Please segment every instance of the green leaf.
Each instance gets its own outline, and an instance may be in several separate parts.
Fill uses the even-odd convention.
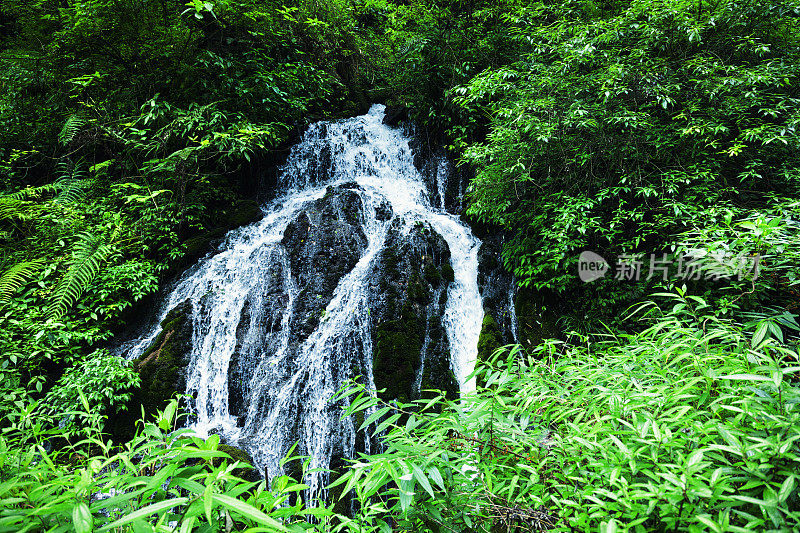
[[[434,497],[434,493],[429,481],[425,474],[419,466],[412,462],[411,465],[414,474],[414,478],[433,499]]]
[[[754,349],[755,348],[760,345],[765,338],[769,330],[770,321],[764,321],[759,324],[757,329],[752,338],[751,345]]]
[[[795,485],[795,481],[796,477],[794,474],[787,477],[782,484],[778,492],[778,499],[781,503],[786,501],[793,492]]]
[[[80,502],[73,508],[72,515],[73,526],[74,526],[76,533],[88,533],[92,531],[94,525],[93,518],[88,506],[85,502]]]
[[[376,420],[380,418],[392,409],[390,406],[386,406],[377,410],[368,416],[360,426],[358,430],[362,430],[366,428]]]
[[[169,499],[149,505],[131,513],[113,522],[102,527],[99,531],[104,531],[124,525],[158,512],[175,507],[179,507],[186,504],[189,500],[187,497],[178,497],[180,498]]]
[[[275,531],[288,532],[287,528],[258,509],[246,503],[231,497],[224,494],[213,494],[213,500],[256,522],[267,526]]]
[[[721,376],[717,379],[735,380],[758,381],[764,381],[768,382],[772,381],[770,377],[752,374],[732,374],[728,375]]]

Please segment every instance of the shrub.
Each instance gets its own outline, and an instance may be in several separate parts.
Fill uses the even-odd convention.
[[[339,480],[364,506],[379,498],[404,530],[449,531],[617,531],[791,531],[800,526],[800,498],[796,488],[800,462],[800,390],[797,386],[797,350],[757,332],[752,336],[731,320],[718,318],[702,299],[679,292],[668,296],[673,307],[666,313],[651,302],[638,310],[650,326],[640,334],[611,336],[600,342],[581,345],[550,341],[526,353],[518,345],[497,350],[493,363],[477,370],[485,386],[461,401],[447,402],[442,397],[399,406],[383,405],[356,386],[342,392],[353,398],[348,412],[367,412],[364,427],[384,417],[377,430],[385,430],[385,453],[364,457]]]

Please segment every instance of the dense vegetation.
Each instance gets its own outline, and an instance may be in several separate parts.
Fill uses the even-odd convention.
[[[800,2],[757,0],[516,1],[331,1],[5,0],[0,7],[0,409],[0,530],[265,531],[594,531],[792,531],[800,521],[800,436],[796,308],[800,303],[800,145]],[[431,145],[444,147],[472,178],[465,215],[479,232],[504,237],[503,262],[517,281],[522,345],[499,350],[477,370],[481,388],[458,403],[436,397],[408,405],[384,405],[353,385],[350,410],[382,425],[386,450],[357,462],[330,490],[355,504],[347,513],[340,502],[300,501],[301,479],[244,480],[248,470],[213,438],[204,441],[179,430],[178,403],[165,404],[155,420],[150,412],[131,442],[110,439],[103,420],[125,409],[140,385],[137,371],[103,347],[136,314],[148,313],[149,297],[228,230],[259,216],[255,196],[268,197],[275,168],[299,129],[312,120],[359,114],[374,100],[407,107]],[[619,257],[648,257],[682,253],[701,254],[706,267],[759,253],[761,272],[712,280],[612,279],[583,284],[576,275],[578,254],[596,251],[619,270]]]

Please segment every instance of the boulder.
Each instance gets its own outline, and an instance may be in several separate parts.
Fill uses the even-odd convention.
[[[391,126],[398,126],[402,122],[408,120],[409,116],[409,109],[405,106],[395,105],[386,106],[385,113],[382,123]]]
[[[325,196],[313,202],[290,223],[285,231],[282,242],[288,253],[292,271],[300,293],[296,296],[293,318],[290,325],[294,341],[299,343],[306,339],[318,325],[339,281],[353,269],[366,248],[367,238],[362,227],[363,214],[363,204],[355,186],[347,184],[329,188]]]
[[[386,245],[377,261],[372,290],[371,312],[373,320],[373,375],[376,387],[385,390],[382,394],[383,399],[405,402],[419,397],[422,389],[431,388],[443,390],[453,395],[458,392],[458,383],[450,370],[449,347],[440,318],[444,311],[447,299],[447,288],[453,277],[449,248],[445,240],[426,223],[418,223],[407,232],[403,232],[400,219],[396,219],[390,227]]]

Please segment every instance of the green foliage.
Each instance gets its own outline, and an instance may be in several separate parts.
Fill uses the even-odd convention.
[[[102,263],[112,251],[112,247],[103,241],[101,237],[87,233],[82,233],[77,236],[77,240],[73,246],[72,261],[67,272],[56,288],[48,311],[51,317],[57,318],[67,311],[78,299],[100,270]]]
[[[7,429],[0,438],[0,531],[226,531],[235,526],[239,531],[286,532],[290,531],[329,530],[332,512],[324,507],[306,509],[302,502],[287,503],[307,487],[285,476],[275,477],[269,487],[263,482],[245,482],[233,474],[242,465],[221,449],[218,435],[202,440],[186,430],[178,430],[177,401],[172,401],[155,421],[145,423],[134,439],[123,448],[116,448],[99,432],[100,420],[90,409],[88,398],[79,392],[82,407],[75,414],[90,420],[82,442],[56,452],[50,451],[47,441],[53,434],[42,429],[42,421],[33,416],[34,406],[27,406],[6,421]],[[315,526],[307,522],[306,517],[316,517],[321,525]]]
[[[347,413],[364,412],[364,427],[378,421],[377,433],[383,431],[384,453],[362,457],[339,481],[364,507],[381,500],[403,531],[607,531],[614,530],[645,531],[793,531],[800,523],[797,477],[800,458],[800,395],[796,348],[759,332],[752,334],[729,319],[720,318],[703,299],[680,292],[665,295],[668,313],[650,302],[638,311],[648,327],[638,335],[619,335],[580,346],[551,341],[526,352],[518,346],[498,355],[493,363],[477,370],[484,387],[456,403],[437,399],[396,406],[381,403],[357,385],[341,393],[351,401]]]
[[[77,134],[87,123],[86,119],[82,116],[78,114],[73,114],[67,118],[61,131],[58,136],[58,142],[65,146],[74,140]]]
[[[84,399],[91,408],[92,412],[107,413],[114,408],[119,411],[125,410],[132,396],[132,390],[139,386],[140,378],[127,361],[109,354],[103,350],[98,350],[88,355],[82,362],[70,368],[59,378],[58,382],[48,393],[43,400],[42,411],[58,421],[63,437],[78,432],[83,425],[91,422],[83,417],[75,418],[75,413],[81,412]]]
[[[578,288],[574,270],[579,252],[588,248],[612,256],[625,253],[662,251],[674,233],[684,231],[703,219],[704,212],[722,207],[731,210],[736,218],[751,217],[751,210],[767,207],[769,197],[792,198],[798,194],[797,79],[800,53],[793,3],[753,2],[704,3],[647,1],[599,7],[593,3],[534,4],[506,18],[507,31],[526,40],[524,56],[486,70],[452,91],[453,100],[466,117],[450,130],[453,146],[477,172],[470,191],[469,215],[508,230],[510,238],[504,251],[505,264],[523,286],[562,292]]]
[[[42,260],[35,260],[18,263],[5,270],[0,277],[0,306],[6,305],[14,293],[20,288],[44,266]]]
[[[796,2],[734,1],[533,2],[239,1],[94,0],[86,2],[4,1],[0,12],[0,346],[0,531],[528,531],[532,530],[789,531],[798,528],[798,324],[792,312],[799,307],[798,116],[800,65]],[[275,165],[296,128],[309,120],[361,111],[371,98],[409,105],[431,140],[444,133],[450,150],[476,173],[469,189],[467,217],[506,234],[503,262],[525,289],[518,294],[521,329],[535,342],[498,352],[497,325],[488,317],[479,342],[482,360],[476,393],[454,403],[435,395],[407,404],[388,404],[357,387],[342,392],[361,426],[383,436],[383,453],[362,457],[332,486],[329,494],[355,498],[354,517],[333,514],[334,502],[303,501],[305,486],[283,475],[261,483],[244,483],[215,436],[204,440],[176,428],[176,401],[129,442],[112,445],[101,432],[104,415],[123,411],[137,395],[140,376],[126,362],[96,348],[127,323],[132,306],[154,292],[213,236],[225,234],[255,189],[252,177]],[[596,321],[638,300],[649,286],[605,281],[579,286],[573,269],[578,253],[587,248],[611,257],[623,253],[690,253],[704,261],[760,253],[761,273],[721,285],[700,282],[667,295],[669,312],[648,303],[635,323],[617,320],[607,337],[594,335]],[[399,353],[401,374],[412,372],[416,333],[405,313],[378,337],[375,369],[387,377]],[[542,341],[556,326],[572,332],[572,342]],[[425,270],[429,282],[454,273]],[[164,361],[174,379],[178,362]]]

